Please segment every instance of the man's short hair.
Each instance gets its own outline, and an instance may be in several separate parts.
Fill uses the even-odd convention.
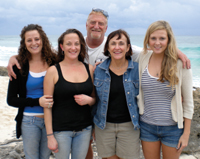
[[[109,16],[107,12],[101,9],[95,8],[94,7],[88,16],[87,21],[88,24],[89,16],[93,14],[98,14],[103,15],[106,19],[106,26],[108,24],[107,20]]]

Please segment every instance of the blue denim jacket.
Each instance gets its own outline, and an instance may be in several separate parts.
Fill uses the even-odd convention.
[[[110,86],[111,78],[109,72],[109,67],[111,60],[111,58],[107,58],[103,63],[99,64],[95,70],[94,75],[94,83],[96,91],[97,101],[92,110],[94,118],[94,122],[100,129],[104,129],[106,125],[106,120],[109,98]],[[126,96],[126,99],[128,108],[132,122],[134,126],[134,130],[135,129],[141,128],[139,126],[139,115],[138,110],[137,99],[136,97],[139,93],[139,78],[138,67],[138,63],[132,61],[132,59],[128,59],[128,66],[127,70],[123,75],[123,83]]]

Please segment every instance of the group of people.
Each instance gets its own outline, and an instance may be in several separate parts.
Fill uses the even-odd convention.
[[[160,152],[162,148],[163,157],[167,159],[178,159],[183,148],[187,146],[189,138],[191,121],[193,113],[192,80],[191,69],[186,69],[185,65],[190,68],[190,62],[184,54],[177,48],[174,36],[170,25],[165,21],[157,21],[151,24],[147,30],[144,41],[144,49],[131,45],[130,38],[126,31],[120,29],[112,32],[105,38],[105,34],[108,24],[108,13],[100,9],[92,9],[86,22],[87,36],[85,37],[76,29],[67,29],[58,39],[58,51],[54,50],[41,26],[34,24],[30,24],[24,27],[21,32],[21,40],[18,55],[11,57],[8,67],[8,71],[10,79],[8,89],[7,101],[9,105],[19,108],[16,118],[17,124],[16,134],[18,139],[22,134],[23,143],[26,159],[48,159],[52,150],[54,152],[57,159],[69,159],[70,154],[72,159],[92,159],[93,155],[91,147],[92,137],[96,142],[98,155],[104,159],[138,159],[140,150],[140,140],[141,142],[145,159],[160,159]]]

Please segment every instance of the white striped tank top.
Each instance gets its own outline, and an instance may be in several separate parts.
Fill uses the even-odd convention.
[[[158,80],[157,82],[158,78],[151,76],[148,70],[148,65],[142,75],[141,84],[144,95],[144,114],[140,116],[140,120],[146,123],[159,126],[166,126],[178,124],[172,119],[171,106],[171,101],[175,93],[175,90],[172,90],[171,87],[167,87],[168,84],[169,86],[169,81],[166,81],[163,83],[159,81]]]

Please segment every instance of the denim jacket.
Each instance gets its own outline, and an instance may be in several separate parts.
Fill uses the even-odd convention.
[[[104,129],[106,125],[106,120],[109,98],[110,87],[111,79],[109,71],[109,67],[111,60],[111,58],[107,58],[103,63],[99,64],[95,70],[94,75],[94,83],[96,91],[97,100],[95,105],[93,106],[93,110],[92,110],[94,118],[94,122],[100,129]],[[139,126],[139,115],[138,110],[137,99],[136,97],[139,93],[139,78],[138,67],[138,63],[132,61],[132,59],[128,59],[128,67],[126,71],[123,75],[123,82],[126,98],[128,108],[132,122],[134,126],[134,130],[135,129],[141,128]]]

